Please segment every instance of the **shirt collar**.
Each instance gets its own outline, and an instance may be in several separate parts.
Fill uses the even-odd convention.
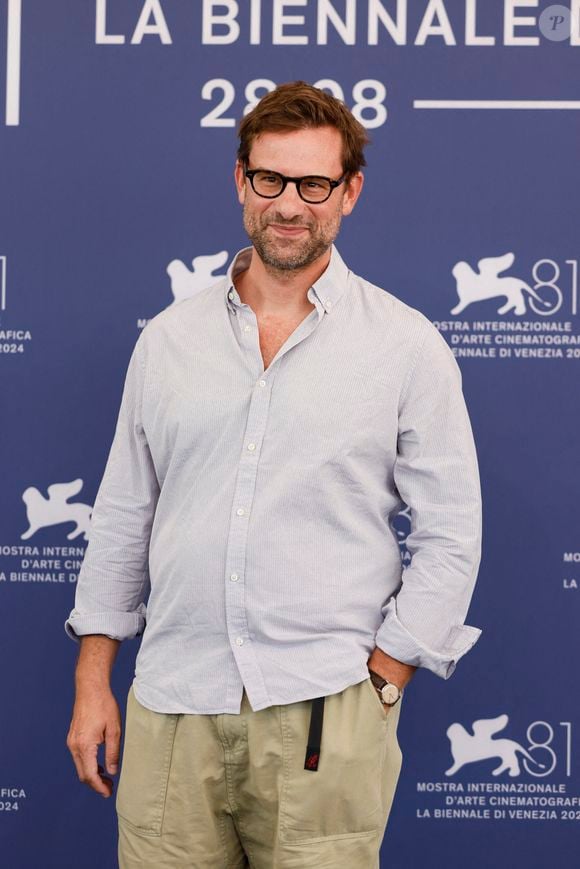
[[[340,298],[346,289],[349,270],[333,243],[331,250],[331,254],[329,262],[324,272],[308,291],[307,295],[309,300],[322,312],[331,313]],[[242,249],[236,254],[227,270],[226,276],[225,301],[229,309],[233,311],[243,305],[233,281],[237,274],[249,268],[253,248],[251,246]]]

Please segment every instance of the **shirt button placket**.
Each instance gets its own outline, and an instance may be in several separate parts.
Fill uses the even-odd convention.
[[[226,617],[229,635],[239,672],[245,685],[251,686],[254,702],[269,702],[261,671],[256,660],[248,633],[247,617],[245,607],[245,570],[248,533],[258,467],[263,439],[267,425],[271,388],[277,366],[275,362],[267,377],[263,376],[256,382],[251,398],[244,439],[239,460],[227,548],[226,569]],[[232,694],[226,701],[235,704],[238,698]]]

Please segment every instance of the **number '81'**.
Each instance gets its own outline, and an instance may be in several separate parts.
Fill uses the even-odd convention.
[[[363,79],[354,84],[352,90],[352,113],[363,126],[370,129],[382,126],[387,118],[387,109],[384,103],[386,96],[386,86],[379,81],[372,79]],[[227,117],[225,113],[230,109],[235,100],[236,92],[233,83],[226,79],[218,78],[207,81],[203,86],[201,94],[204,100],[212,100],[217,92],[222,91],[222,97],[212,109],[201,118],[200,125],[204,127],[234,127],[236,122],[235,117]],[[243,110],[244,115],[251,111],[261,98],[276,87],[276,83],[269,79],[261,78],[250,81],[245,87],[244,94],[247,102]],[[314,83],[314,86],[327,91],[345,103],[344,91],[339,83],[331,79],[322,79]]]

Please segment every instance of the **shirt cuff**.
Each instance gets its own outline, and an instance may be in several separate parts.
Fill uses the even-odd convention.
[[[146,622],[146,604],[140,604],[137,610],[131,613],[111,612],[94,613],[84,615],[74,608],[64,624],[66,634],[75,641],[80,642],[79,636],[91,634],[102,634],[114,639],[122,641],[126,639],[131,639],[143,633]]]
[[[410,633],[398,618],[396,608],[396,599],[392,597],[386,608],[385,618],[376,635],[375,642],[377,646],[392,657],[406,664],[427,668],[444,679],[448,679],[454,672],[458,660],[472,648],[482,633],[481,629],[463,624],[452,625],[449,631],[445,647],[440,650],[435,650],[427,646]]]

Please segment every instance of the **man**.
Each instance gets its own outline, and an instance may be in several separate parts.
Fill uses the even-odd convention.
[[[251,867],[255,869],[307,869],[316,866],[375,869],[402,762],[396,732],[402,693],[418,666],[447,679],[482,632],[463,624],[478,570],[481,541],[481,505],[477,460],[457,362],[435,327],[421,313],[349,271],[333,244],[343,216],[352,212],[363,186],[365,131],[341,102],[301,81],[279,86],[242,120],[235,181],[251,246],[237,254],[225,278],[154,318],[139,336],[129,366],[114,440],[93,511],[88,545],[66,631],[82,643],[76,671],[76,701],[67,742],[81,779],[107,798],[114,785],[97,761],[97,745],[106,742],[106,772],[116,774],[122,721],[108,681],[120,641],[142,634],[134,681],[128,695],[122,770],[116,800],[120,867]],[[413,560],[402,578],[399,544],[391,520],[407,504],[412,524],[406,543]]]

